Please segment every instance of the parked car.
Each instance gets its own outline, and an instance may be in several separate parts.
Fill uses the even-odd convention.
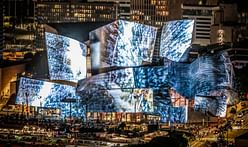
[[[243,115],[242,111],[241,113],[240,111],[237,116],[239,118],[241,118]]]

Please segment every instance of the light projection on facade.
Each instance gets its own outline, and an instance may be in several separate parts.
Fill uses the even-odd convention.
[[[216,116],[225,117],[226,115],[227,104],[227,100],[226,97],[205,97],[197,96],[195,97],[194,106],[195,110],[204,112],[209,113],[212,115]]]
[[[161,117],[161,122],[165,122],[178,123],[186,123],[188,119],[188,112],[187,107],[173,107],[170,105],[166,105],[162,106],[159,106],[159,109],[157,109],[157,113],[159,113]]]
[[[152,59],[157,31],[157,28],[150,26],[122,20],[118,20],[114,22],[97,29],[89,33],[91,50],[92,54],[92,71],[97,70],[101,68],[114,66],[121,67],[128,67],[144,65],[144,64],[151,63]]]
[[[175,107],[186,106],[184,107],[188,106],[189,102],[189,100],[182,96],[173,89],[171,87],[169,90],[169,95],[171,99],[172,105]]]
[[[87,48],[84,44],[79,42],[79,41],[64,36],[46,32],[45,34],[47,50],[48,63],[50,79],[53,80],[63,80],[77,82],[77,81],[86,77],[86,52]]]
[[[48,58],[50,77],[53,80],[78,81],[77,88],[43,81],[26,78],[21,78],[17,96],[17,103],[22,104],[22,103],[36,106],[61,108],[62,115],[69,115],[69,104],[62,102],[62,98],[67,97],[75,98],[76,100],[80,99],[80,103],[73,104],[73,115],[84,115],[87,107],[88,112],[96,112],[105,113],[112,112],[151,113],[160,114],[161,122],[182,123],[187,122],[188,116],[188,106],[189,100],[195,100],[195,109],[202,108],[206,109],[214,116],[225,116],[227,103],[231,99],[233,82],[233,76],[232,65],[226,51],[215,52],[215,54],[207,53],[202,55],[190,63],[182,63],[180,61],[191,43],[194,20],[181,20],[168,22],[163,26],[162,31],[161,38],[157,38],[157,28],[132,22],[118,20],[114,22],[90,32],[91,61],[93,76],[86,78],[86,47],[78,42],[69,38],[49,33],[46,33],[47,52]],[[152,62],[156,39],[160,40],[159,48],[155,48],[160,51],[160,57],[166,59],[156,67]],[[75,95],[75,90],[79,96]]]
[[[96,75],[86,79],[79,82],[78,90],[87,88],[87,84],[93,83],[96,84],[100,84],[108,89],[141,88],[147,88],[158,89],[162,88],[167,85],[168,85],[177,91],[181,95],[188,98],[193,98],[198,95],[221,96],[225,89],[231,89],[233,84],[232,66],[230,60],[226,57],[228,56],[226,52],[220,52],[213,54],[207,54],[198,58],[194,62],[190,63],[169,62],[164,66],[150,66],[142,67],[126,68],[112,71]],[[216,91],[220,91],[218,95]]]
[[[149,87],[154,89],[163,88],[165,84],[166,85],[167,85],[168,77],[168,68],[167,68],[164,66],[154,66],[152,67],[143,67],[133,68],[134,71],[135,87],[140,88],[144,88]]]
[[[177,21],[172,21],[166,22],[162,29],[161,39],[160,48],[160,56],[165,57],[173,61],[177,61],[176,62],[180,61],[181,58],[185,52],[190,46],[192,41],[193,30],[194,26],[194,20],[175,20]]]
[[[233,84],[233,76],[232,65],[228,56],[227,52],[223,51],[215,52],[215,54],[207,53],[202,55],[191,63],[181,63],[180,61],[191,44],[194,25],[194,20],[179,20],[168,22],[163,26],[160,41],[159,51],[162,58],[166,58],[163,65],[155,66],[154,65],[144,66],[143,65],[151,63],[151,59],[154,48],[154,41],[156,40],[157,29],[124,21],[116,21],[110,24],[95,30],[90,33],[90,39],[92,51],[92,64],[93,70],[99,70],[104,67],[111,67],[112,71],[97,74],[89,78],[81,80],[78,84],[77,91],[83,95],[89,95],[88,100],[93,99],[92,111],[97,108],[97,111],[131,111],[135,112],[133,105],[127,105],[121,96],[130,98],[130,94],[123,96],[128,91],[134,91],[134,89],[151,89],[153,96],[153,112],[160,114],[162,122],[187,122],[187,109],[188,101],[197,98],[197,103],[202,106],[201,101],[206,99],[198,99],[199,95],[205,97],[213,97],[208,103],[214,104],[214,108],[208,111],[215,116],[225,116],[227,100],[230,99],[230,94]],[[103,101],[101,105],[95,104],[98,99],[94,99],[99,95],[103,95],[102,98],[97,97]],[[140,35],[141,30],[147,32],[151,32],[144,35]],[[141,49],[145,50],[147,56],[144,55]],[[97,91],[104,94],[99,94],[95,91]],[[146,112],[143,108],[141,112]],[[146,50],[148,46],[148,53]]]
[[[124,69],[116,70],[104,73],[98,74],[89,78],[88,78],[81,80],[78,81],[77,91],[82,91],[80,90],[88,89],[86,88],[92,85],[90,84],[98,85],[102,87],[102,89],[120,89],[124,88],[128,89],[135,88],[134,76],[133,72],[133,68],[126,68]],[[96,89],[100,89],[98,88],[96,87]]]
[[[69,98],[79,100],[79,96],[76,95],[76,88],[71,86],[60,84],[39,80],[23,77],[21,77],[19,83],[19,84],[16,101],[17,104],[23,104],[31,106],[43,107],[48,108],[59,108],[61,111],[61,115],[62,117],[71,115],[70,114],[70,104],[66,102],[63,102],[63,99]],[[79,103],[73,103],[71,104],[72,108],[72,116],[78,116],[83,115],[82,109],[83,108],[79,107]]]
[[[104,73],[98,74],[89,78],[84,79],[79,81],[78,84],[77,91],[82,91],[80,90],[88,89],[88,86],[93,84],[96,85],[100,85],[105,88],[102,89],[124,89],[145,88],[151,88],[156,89],[163,88],[165,83],[166,84],[167,84],[168,78],[168,70],[166,67],[162,66],[158,66],[154,67],[143,67],[127,68],[116,70],[111,71]]]
[[[189,73],[192,75],[192,79],[194,79],[191,83],[192,94],[198,95],[207,96],[222,96],[227,94],[225,91],[229,89],[232,89],[233,85],[233,79],[234,77],[232,65],[227,53],[228,52],[217,52],[219,53],[212,54],[208,54],[204,56],[202,56],[197,59],[191,64],[190,71]]]
[[[109,90],[105,89],[105,91],[102,86],[97,85],[93,85],[91,86],[95,88],[97,87],[100,89],[88,89],[87,91],[83,91],[80,93],[84,96],[83,101],[88,100],[84,103],[86,103],[88,107],[88,111],[93,112],[153,112],[153,93],[152,89],[113,89]]]
[[[228,94],[227,96],[226,90],[232,88],[232,67],[225,51],[213,54],[207,54],[200,57],[192,63],[182,63],[170,61],[163,66],[151,66],[128,68],[121,69],[99,74],[83,80],[78,83],[77,91],[84,93],[85,90],[94,89],[93,93],[98,90],[108,90],[108,93],[114,89],[114,95],[118,95],[116,91],[122,91],[126,89],[145,88],[149,88],[153,90],[162,90],[168,95],[164,95],[160,93],[153,92],[153,96],[154,112],[162,115],[161,119],[167,121],[167,117],[165,113],[170,113],[169,108],[174,109],[173,105],[174,106],[178,106],[173,98],[176,95],[180,95],[181,98],[185,100],[184,105],[178,105],[180,108],[175,107],[175,111],[185,113],[184,108],[187,104],[186,99],[194,99],[197,95],[210,96],[214,96],[217,98],[223,98],[228,99]],[[218,116],[223,116],[224,112],[220,111],[225,109],[215,108],[218,109],[218,112],[212,114]],[[168,90],[173,90],[178,94],[172,94],[170,95]],[[165,103],[165,99],[169,99],[167,104]],[[220,105],[216,105],[216,107],[223,107]],[[169,107],[168,110],[164,108]]]

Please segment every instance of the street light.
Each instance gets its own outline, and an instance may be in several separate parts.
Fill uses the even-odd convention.
[[[29,118],[29,92],[26,91],[25,94],[25,96],[27,108],[26,107],[27,118]]]

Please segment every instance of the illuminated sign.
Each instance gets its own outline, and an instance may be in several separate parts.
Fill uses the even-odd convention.
[[[217,39],[218,43],[222,45],[224,42],[224,30],[220,29],[219,29],[217,33],[218,37]]]

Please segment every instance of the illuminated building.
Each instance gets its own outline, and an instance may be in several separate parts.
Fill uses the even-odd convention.
[[[155,122],[159,122],[160,120],[160,116],[158,115],[146,113],[132,113],[112,112],[87,112],[87,119],[93,122],[98,122],[96,121],[105,122],[111,122],[115,123],[119,122],[134,123],[144,123]]]
[[[237,28],[235,28],[234,24],[237,25],[238,17],[237,8],[237,4],[220,4],[219,9],[219,10],[215,12],[214,24],[211,27],[211,36],[210,43],[213,44],[220,44],[236,42],[236,38],[237,38],[234,32],[238,31],[237,30]]]
[[[33,0],[3,0],[3,4],[5,7],[5,16],[12,16],[16,18],[16,22],[19,23],[26,17],[32,17],[33,15]]]
[[[245,40],[246,37],[247,39],[248,33],[247,28],[248,24],[247,19],[247,8],[245,9],[240,8],[240,4],[238,3],[221,3],[220,6],[220,10],[216,11],[215,14],[214,24],[211,27],[211,44],[231,44],[229,49],[228,50],[229,55],[231,60],[234,65],[234,67],[241,68],[247,64],[248,62],[248,57],[247,59],[248,54],[247,45],[244,44]]]
[[[87,48],[85,44],[81,43],[76,40],[67,37],[45,32],[46,37],[47,53],[49,72],[49,76],[51,80],[58,80],[73,81],[77,82],[77,80],[84,79],[86,76],[86,52]],[[64,70],[60,72],[61,68],[62,69]],[[65,44],[62,47],[61,44]],[[58,47],[60,47],[59,51]]]
[[[118,7],[117,6],[118,19],[126,20],[130,20],[150,25],[157,26],[162,26],[163,22],[167,21],[168,20],[173,20],[180,19],[181,17],[181,0],[169,0],[171,1],[165,0],[157,0],[147,1],[127,0],[88,0],[88,2],[116,2]],[[146,15],[146,17],[143,17],[142,14]],[[151,22],[147,21],[150,20]]]
[[[34,38],[33,31],[34,30],[33,23],[34,19],[33,18],[33,4],[32,0],[4,0],[2,3],[4,8],[4,12],[3,23],[1,23],[1,25],[3,24],[3,29],[1,29],[1,31],[4,29],[4,44],[2,48],[4,48],[3,56],[3,60],[9,60],[13,61],[20,60],[24,59],[24,55],[28,52],[32,51],[33,47],[33,42]],[[0,40],[1,44],[3,41],[1,40]]]
[[[90,77],[80,76],[77,85],[69,86],[68,82],[77,80],[77,78],[63,77],[68,75],[73,70],[78,68],[70,64],[72,57],[82,60],[74,56],[74,51],[79,55],[82,54],[77,50],[70,49],[69,38],[59,35],[45,34],[51,37],[46,37],[49,58],[34,61],[44,65],[44,61],[51,65],[49,70],[60,74],[53,78],[49,72],[49,80],[62,80],[63,84],[56,81],[39,80],[34,78],[20,77],[16,103],[39,107],[40,106],[56,108],[62,111],[60,116],[66,116],[70,115],[77,117],[96,120],[135,122],[149,121],[145,114],[151,114],[151,120],[158,120],[162,122],[181,123],[187,122],[189,100],[193,99],[197,96],[203,98],[199,98],[198,105],[202,108],[206,102],[210,104],[215,104],[211,113],[216,116],[225,116],[225,110],[227,93],[226,89],[232,88],[232,82],[231,67],[228,58],[224,52],[203,55],[191,63],[181,63],[179,54],[183,54],[187,51],[183,50],[175,53],[174,49],[178,44],[187,47],[193,35],[187,35],[187,33],[192,34],[192,30],[194,22],[191,20],[168,21],[163,27],[161,36],[156,35],[157,27],[119,20],[101,27],[90,32],[90,45],[92,54],[98,55],[90,60],[101,62],[95,66],[96,70],[102,67],[114,68],[109,71],[102,71]],[[172,58],[165,61],[159,66],[152,66],[152,54],[157,36],[163,45],[161,48],[166,53],[158,56],[167,57],[170,53]],[[64,103],[66,98],[75,100],[73,104]],[[209,100],[203,96],[213,96],[213,101]],[[85,59],[86,52],[86,48],[82,48],[84,52],[82,52]],[[99,45],[103,49],[100,54],[98,49]],[[87,67],[82,62],[83,69]],[[59,55],[58,51],[66,58]],[[57,67],[62,68],[53,68],[54,64]],[[169,37],[164,37],[167,33]],[[184,41],[186,45],[182,45]],[[27,103],[26,99],[29,99]]]
[[[152,53],[153,45],[148,42],[153,42],[157,39],[153,37],[151,32],[156,32],[156,29],[148,29],[149,27],[145,25],[138,25],[132,22],[122,21],[119,20],[90,32],[90,41],[92,52],[93,69],[100,69],[103,67],[116,67],[118,68],[107,72],[103,71],[85,79],[79,80],[77,90],[85,101],[89,112],[147,112],[158,113],[161,117],[162,122],[187,122],[187,107],[189,104],[189,100],[199,96],[214,96],[213,101],[208,101],[215,104],[211,113],[216,116],[225,116],[227,99],[229,92],[227,87],[232,87],[232,68],[226,52],[219,52],[215,54],[209,54],[203,55],[191,63],[180,63],[181,55],[185,53],[192,36],[194,21],[190,20],[179,20],[166,22],[162,29],[162,36],[157,36],[161,41],[160,51],[164,52],[158,56],[167,58],[162,66],[148,66],[140,67],[143,63],[147,64],[151,64],[147,58],[150,54],[144,53],[148,50],[141,49],[148,45],[150,48],[148,53]],[[133,30],[138,30],[144,34],[148,31],[150,36],[141,36]],[[181,51],[177,49],[178,45],[187,47]],[[146,101],[143,101],[144,92],[148,94]],[[142,106],[140,110],[136,109],[137,103]],[[223,73],[219,74],[212,69],[217,69]],[[121,36],[128,36],[128,42]],[[215,79],[225,79],[225,82],[220,81]],[[131,54],[128,54],[129,49],[133,51]],[[200,100],[199,105],[203,105]],[[140,54],[133,55],[135,52]]]
[[[219,1],[220,0],[183,0],[183,4],[190,5],[217,5]]]
[[[56,23],[77,22],[102,22],[113,20],[116,18],[115,8],[115,4],[105,3],[106,4],[100,3],[71,3],[73,4],[67,3],[62,3],[45,2],[41,3],[37,3],[36,6],[36,13],[37,21],[43,23]]]
[[[3,48],[4,42],[4,38],[3,33],[4,32],[3,25],[3,18],[4,14],[3,16],[4,12],[3,2],[1,0],[0,5],[0,7],[3,8],[0,13],[0,52]]]
[[[116,7],[117,9],[116,3],[90,3],[68,2],[53,2],[49,1],[49,2],[38,1],[35,5],[35,16],[37,20],[38,24],[36,38],[36,47],[39,48],[43,49],[44,47],[44,38],[45,24],[48,23],[67,23],[88,22],[110,22],[116,19],[117,18]]]
[[[15,83],[17,78],[16,75],[25,71],[25,64],[20,64],[18,65],[14,65],[10,66],[0,67],[0,94],[4,96],[5,98],[9,98],[12,94],[16,93],[16,87]]]
[[[196,5],[187,5],[183,4],[182,9],[183,12],[182,17],[184,19],[194,19],[195,21],[195,26],[194,33],[193,44],[197,44],[200,45],[205,46],[210,44],[210,37],[211,25],[215,24],[214,23],[214,11],[219,10],[219,7],[217,6]]]
[[[194,18],[196,21],[194,36],[193,44],[202,45],[206,45],[213,49],[206,49],[212,53],[215,53],[219,50],[227,50],[229,57],[234,68],[234,72],[237,79],[243,79],[241,80],[237,80],[238,85],[244,85],[242,86],[237,86],[237,92],[244,91],[241,93],[247,93],[247,88],[246,84],[239,84],[242,83],[247,83],[242,77],[242,75],[247,75],[247,67],[248,59],[247,38],[248,34],[247,30],[248,26],[247,19],[247,7],[245,7],[246,4],[242,1],[223,1],[219,3],[212,0],[204,1],[205,3],[202,3],[203,1],[199,1],[200,3],[195,3],[193,1],[185,1],[182,8],[183,10],[183,18]],[[204,99],[208,101],[210,99]],[[205,50],[201,52],[206,52]]]
[[[238,6],[238,22],[240,26],[238,32],[237,38],[237,42],[242,42],[247,42],[247,38],[246,40],[244,39],[248,37],[248,9],[244,1],[239,1]],[[242,46],[242,43],[241,43],[240,47],[241,48],[235,51],[234,49],[233,53],[235,53],[233,57],[232,58],[237,62],[242,63],[237,66],[243,65],[247,65],[248,61],[248,50],[247,43],[244,43]]]
[[[117,3],[117,13],[118,13],[117,15],[118,19],[126,20],[130,20],[130,0],[88,0],[88,2],[113,2]]]
[[[168,0],[131,0],[131,21],[139,22],[140,23],[155,26],[162,26],[165,21],[166,21],[169,14],[168,5]]]

